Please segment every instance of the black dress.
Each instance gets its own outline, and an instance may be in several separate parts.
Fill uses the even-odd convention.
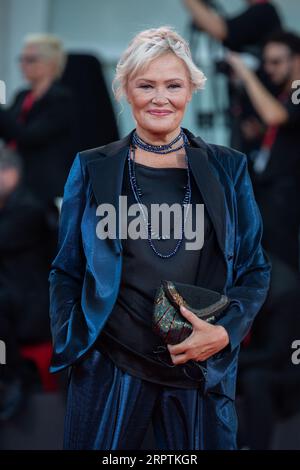
[[[168,259],[163,259],[156,255],[151,248],[147,239],[139,238],[135,240],[128,238],[122,240],[123,252],[122,278],[118,297],[112,312],[95,345],[102,353],[107,354],[118,367],[134,376],[156,383],[183,388],[196,388],[200,383],[188,377],[185,373],[182,365],[170,367],[159,360],[155,351],[157,347],[164,344],[161,338],[152,331],[152,316],[155,293],[162,279],[171,280],[184,283],[195,284],[198,269],[206,270],[211,259],[210,254],[214,251],[215,233],[209,218],[205,209],[204,228],[204,244],[202,249],[192,250],[187,250],[184,239],[177,253]],[[185,193],[184,187],[187,183],[187,170],[179,168],[155,168],[136,163],[136,173],[137,181],[143,192],[141,200],[150,212],[150,203],[181,204]],[[196,204],[203,204],[202,196],[190,171],[191,179],[192,199],[193,231],[195,227],[195,217]],[[125,168],[123,183],[122,194],[127,196],[128,207],[136,202],[133,195],[130,182],[127,162]],[[165,254],[170,252],[176,246],[176,240],[172,239],[172,219],[171,222],[171,238],[167,240],[153,240],[156,249]],[[133,218],[128,217],[128,225]]]

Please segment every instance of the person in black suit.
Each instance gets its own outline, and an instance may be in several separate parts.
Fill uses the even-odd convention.
[[[47,280],[48,266],[47,244],[50,234],[45,218],[44,206],[38,202],[24,186],[21,176],[22,170],[21,161],[17,154],[10,149],[1,149],[0,154],[0,339],[6,344],[6,365],[1,365],[0,388],[0,419],[7,419],[15,413],[23,400],[24,390],[24,382],[28,381],[25,372],[26,368],[21,358],[20,351],[21,344],[31,344],[43,342],[50,338],[50,333],[48,315],[48,284]]]
[[[26,183],[32,192],[42,201],[46,203],[53,202],[54,198],[62,196],[65,180],[77,147],[76,135],[78,135],[78,117],[76,104],[70,91],[59,83],[59,79],[64,69],[65,61],[65,55],[60,40],[50,35],[31,35],[26,38],[24,47],[20,57],[21,71],[31,87],[18,93],[12,105],[6,110],[0,107],[0,136],[12,149],[17,149],[23,160],[24,166],[24,176]]]

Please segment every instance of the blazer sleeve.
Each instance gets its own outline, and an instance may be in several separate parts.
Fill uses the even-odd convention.
[[[236,208],[236,231],[235,248],[233,274],[233,282],[232,287],[227,290],[227,294],[231,301],[226,313],[217,324],[224,326],[229,336],[230,342],[226,350],[233,351],[241,342],[249,331],[253,321],[263,304],[266,298],[270,282],[270,278],[271,264],[268,257],[262,247],[261,242],[263,226],[261,216],[254,195],[251,181],[249,175],[247,165],[247,157],[244,155],[235,180]]]
[[[79,154],[77,154],[72,165],[64,190],[63,202],[60,217],[60,222],[58,248],[58,252],[52,264],[49,276],[50,290],[50,317],[53,342],[54,354],[62,350],[67,347],[70,340],[68,331],[71,331],[71,327],[74,315],[79,314],[82,287],[85,269],[85,258],[83,250],[81,234],[81,221],[85,205],[85,189],[83,173]]]

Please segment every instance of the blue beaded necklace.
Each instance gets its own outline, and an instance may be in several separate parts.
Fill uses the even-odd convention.
[[[177,242],[174,249],[171,252],[164,254],[158,251],[153,243],[152,237],[156,234],[152,228],[151,222],[149,222],[146,215],[142,204],[141,197],[143,193],[137,183],[135,163],[135,148],[139,147],[145,150],[159,154],[165,154],[170,153],[189,145],[187,137],[181,129],[180,133],[173,141],[168,144],[160,146],[156,146],[148,144],[138,137],[137,133],[134,132],[132,140],[132,148],[129,148],[128,155],[128,161],[129,175],[132,191],[141,213],[147,230],[147,238],[150,246],[154,253],[161,258],[167,259],[175,255],[179,249],[184,239],[184,229],[191,201],[191,191],[190,170],[187,155],[185,155],[187,174],[187,184],[185,187],[186,191],[182,203],[183,210],[187,206],[185,217],[182,217],[181,237]],[[181,139],[183,137],[183,144],[175,149],[171,147]],[[157,237],[160,238],[165,239],[165,237]],[[132,153],[132,160],[131,157],[131,151]]]
[[[159,154],[167,154],[179,150],[185,146],[186,144],[187,139],[182,129],[181,128],[180,132],[176,138],[174,139],[169,143],[164,145],[160,145],[156,146],[156,145],[149,144],[139,137],[136,131],[133,134],[132,138],[132,142],[133,146],[136,146],[146,151]],[[178,142],[181,138],[183,139],[183,143],[179,146],[175,148],[172,148],[174,144]]]

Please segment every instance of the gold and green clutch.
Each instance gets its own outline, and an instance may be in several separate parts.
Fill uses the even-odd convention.
[[[215,323],[221,315],[230,302],[228,297],[215,291],[192,285],[179,283],[166,280],[162,280],[155,297],[152,321],[153,330],[163,339],[166,344],[178,344],[188,337],[192,331],[192,326],[180,312],[180,306],[183,305],[195,314],[199,318],[210,323]]]

